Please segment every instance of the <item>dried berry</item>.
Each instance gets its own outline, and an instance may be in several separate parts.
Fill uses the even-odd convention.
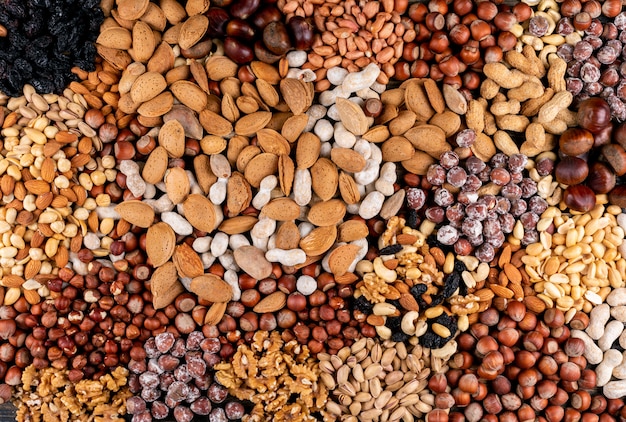
[[[440,294],[446,299],[451,297],[460,286],[462,284],[464,284],[461,276],[461,272],[455,271],[448,275],[444,280],[444,286]]]
[[[406,225],[411,228],[413,229],[417,229],[419,224],[420,224],[420,220],[417,211],[412,209],[408,209],[405,216],[406,220]]]
[[[31,1],[8,0],[0,3],[0,23],[7,28],[8,35],[0,38],[0,62],[0,91],[12,96],[20,95],[24,84],[30,84],[41,94],[54,92],[61,93],[68,83],[77,77],[70,71],[74,65],[88,71],[95,70],[95,41],[104,18],[99,2],[94,0],[78,2],[65,0]]]
[[[385,247],[379,251],[379,255],[393,255],[399,252],[403,249],[402,245],[398,244],[394,244],[386,247]]]

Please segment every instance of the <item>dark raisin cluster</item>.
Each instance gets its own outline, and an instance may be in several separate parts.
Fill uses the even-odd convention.
[[[523,173],[528,160],[523,154],[516,154],[509,157],[502,153],[495,154],[487,164],[473,155],[462,161],[454,151],[448,151],[441,155],[439,164],[430,165],[426,177],[429,184],[433,185],[432,194],[418,188],[410,188],[407,192],[408,208],[417,211],[424,209],[424,217],[438,225],[436,245],[446,249],[453,249],[457,255],[473,255],[483,262],[490,262],[495,256],[496,251],[504,242],[507,234],[512,233],[518,219],[524,227],[523,246],[536,242],[539,238],[536,228],[539,217],[548,207],[547,202],[537,195],[537,184]],[[500,191],[497,195],[489,194],[480,189],[487,185]]]
[[[104,18],[99,0],[2,0],[0,4],[0,24],[6,28],[8,34],[0,39],[0,91],[7,95],[16,96],[21,95],[23,84],[30,84],[40,93],[60,93],[74,77],[70,69],[75,66],[87,71],[95,70],[94,58],[96,54],[95,41]]]

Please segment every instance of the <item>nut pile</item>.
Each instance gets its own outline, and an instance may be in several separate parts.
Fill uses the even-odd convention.
[[[623,175],[626,171],[621,43],[624,17],[620,0],[537,0],[507,5],[499,1],[437,0],[410,4],[405,0],[360,1],[259,0],[103,0],[99,6],[104,18],[94,45],[98,57],[49,80],[77,79],[53,93],[39,82],[0,95],[0,402],[13,401],[18,408],[17,421],[121,420],[127,413],[133,422],[157,420],[264,421],[360,420],[415,421],[616,421],[626,418],[623,326],[626,257]],[[0,42],[20,43],[15,30],[26,14],[34,24],[23,29],[38,40],[25,50],[27,57],[59,28],[41,27],[28,11],[42,2],[0,1]],[[18,58],[9,70],[6,52],[0,52],[0,78],[24,65]]]

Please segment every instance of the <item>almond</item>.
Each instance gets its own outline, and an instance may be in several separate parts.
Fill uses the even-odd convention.
[[[155,212],[151,206],[141,201],[135,200],[121,202],[121,203],[115,206],[115,211],[125,220],[132,224],[142,228],[148,228],[154,222]]]
[[[341,222],[346,212],[345,204],[341,200],[335,199],[331,199],[331,200],[314,204],[310,209],[307,217],[310,223],[320,227],[325,226],[336,225]]]
[[[166,171],[164,178],[165,186],[167,195],[173,204],[178,204],[184,201],[189,194],[191,188],[189,178],[183,168],[179,167],[173,167]]]
[[[496,296],[504,298],[509,299],[513,298],[514,294],[513,291],[506,287],[496,284],[490,284],[489,287],[494,293]]]
[[[252,113],[245,116],[236,122],[235,127],[235,131],[238,135],[245,136],[253,136],[259,131],[266,126],[269,122],[272,116],[272,112],[262,111]]]
[[[172,93],[182,104],[199,113],[206,109],[208,100],[207,95],[196,83],[181,80],[175,82],[170,85],[170,89]]]
[[[308,116],[305,114],[301,114],[292,116],[286,119],[281,129],[281,134],[287,141],[291,143],[295,142],[298,138],[303,132],[308,122]]]
[[[298,248],[299,244],[301,240],[300,233],[296,224],[292,221],[286,221],[281,224],[276,231],[276,235],[275,239],[276,247],[280,249],[289,250]]]
[[[341,276],[347,273],[350,266],[356,258],[360,248],[358,245],[346,244],[338,247],[331,252],[328,258],[328,264],[332,273],[336,276]]]
[[[97,43],[106,47],[115,49],[126,50],[130,49],[132,45],[132,39],[131,32],[127,29],[120,27],[112,27],[104,30],[100,33],[95,43]]]
[[[415,153],[415,149],[409,140],[402,136],[393,136],[384,142],[381,149],[382,153],[383,161],[388,162],[398,162],[411,159]]]
[[[146,236],[146,253],[155,268],[165,264],[173,255],[176,242],[176,236],[172,228],[167,224],[163,222],[159,222],[149,227]]]
[[[443,95],[437,84],[437,82],[432,79],[424,79],[424,87],[430,104],[436,113],[442,113],[445,111],[446,105]]]
[[[165,90],[167,84],[164,77],[160,73],[154,72],[146,72],[139,76],[135,81],[131,87],[130,96],[135,104],[141,104],[154,98]]]
[[[308,169],[316,162],[320,155],[321,147],[321,141],[318,136],[310,132],[304,132],[299,138],[296,147],[296,164],[298,169]]]
[[[400,295],[399,303],[405,310],[410,311],[419,311],[419,306],[416,300],[411,294],[407,293]]]
[[[312,102],[312,98],[309,98],[309,94],[305,83],[298,79],[288,78],[280,81],[280,89],[282,96],[290,110],[295,115],[303,114],[310,106]]]
[[[175,158],[180,158],[184,155],[185,149],[185,132],[182,124],[175,120],[169,120],[163,124],[159,130],[158,137],[158,142],[167,152],[170,157]]]
[[[424,122],[428,121],[436,112],[430,104],[426,91],[423,84],[423,80],[414,79],[408,82],[405,86],[405,101],[407,109],[415,113],[417,117],[417,121]]]
[[[210,4],[210,0],[188,0],[185,5],[185,10],[189,16],[193,16],[199,14],[203,14],[208,11]]]
[[[295,167],[293,162],[289,156],[285,154],[280,154],[278,161],[278,175],[279,183],[281,190],[285,196],[289,196],[291,191],[295,175]]]
[[[319,227],[314,229],[299,242],[299,246],[307,255],[312,256],[322,255],[330,249],[335,243],[337,236],[337,227],[333,225],[331,226]]]
[[[175,0],[161,0],[159,3],[162,10],[168,21],[173,25],[175,25],[183,21],[187,17],[187,13],[184,8],[180,3]]]
[[[366,162],[365,158],[360,154],[352,149],[346,148],[332,148],[330,157],[333,162],[341,169],[347,172],[355,173],[359,172],[364,169]]]
[[[227,183],[227,205],[229,217],[233,217],[239,214],[249,207],[252,199],[252,191],[250,185],[242,174],[238,172],[233,172]]]
[[[245,167],[244,174],[246,179],[254,188],[259,188],[261,182],[265,177],[276,173],[278,168],[278,158],[275,154],[265,153],[260,153],[262,154],[255,155],[248,163]]]
[[[3,286],[8,288],[21,287],[25,282],[24,278],[20,276],[11,274],[8,274],[3,276],[0,283]]]
[[[153,31],[147,23],[138,20],[134,25],[132,31],[132,40],[133,48],[129,52],[135,61],[145,63],[151,58],[156,48],[156,40]]]
[[[254,246],[249,245],[245,245],[235,249],[233,255],[236,263],[241,269],[256,280],[261,280],[270,277],[273,268],[272,264],[265,257],[264,251]]]
[[[363,221],[357,220],[349,220],[344,222],[339,225],[338,229],[337,242],[351,242],[355,240],[362,239],[368,236],[369,232],[367,225]]]
[[[184,287],[182,285],[178,280],[177,271],[175,265],[170,261],[155,269],[150,281],[150,286],[153,298],[153,305],[155,309],[162,309],[173,303],[177,296],[185,291]]]
[[[233,127],[231,123],[227,120],[218,114],[211,111],[207,109],[203,109],[199,114],[199,119],[200,123],[205,130],[210,134],[220,136],[227,136],[233,131]]]
[[[218,223],[218,215],[216,211],[217,208],[209,199],[202,195],[196,194],[189,194],[182,205],[185,217],[192,226],[198,230],[209,233],[213,231]]]
[[[273,85],[277,85],[281,80],[280,74],[275,67],[269,64],[259,61],[252,61],[250,64],[250,68],[256,77],[265,81]]]
[[[427,174],[428,169],[430,165],[435,164],[435,159],[428,154],[424,152],[419,151],[415,151],[412,158],[406,160],[400,161],[405,170],[418,175],[423,176]]]
[[[539,298],[535,296],[527,296],[525,297],[524,297],[523,301],[526,306],[531,312],[539,314],[546,310],[546,303],[542,300]]]
[[[176,246],[172,259],[178,273],[181,278],[193,278],[204,274],[204,267],[201,259],[197,252],[195,252],[186,242]]]
[[[265,128],[257,131],[257,144],[263,152],[272,153],[276,155],[284,154],[289,155],[291,148],[289,144],[285,138],[280,134],[276,131],[272,129]]]
[[[258,221],[257,217],[246,215],[234,217],[226,220],[219,226],[219,230],[229,235],[238,234],[244,233],[252,229]]]
[[[178,43],[181,49],[189,49],[202,39],[208,28],[209,20],[204,14],[198,14],[188,18],[182,25],[179,35]]]
[[[158,146],[150,153],[142,171],[142,176],[145,182],[153,184],[156,184],[162,181],[168,166],[168,153],[163,146]]]
[[[205,316],[204,323],[206,325],[212,326],[216,325],[221,321],[224,316],[227,307],[227,303],[223,302],[219,302],[217,303],[213,303],[209,308]]]
[[[360,200],[360,193],[357,186],[356,182],[353,177],[348,174],[341,172],[339,176],[338,184],[342,198],[348,204],[357,204]]]
[[[117,3],[117,11],[122,19],[129,20],[135,20],[140,18],[146,11],[150,2],[147,0],[119,0]]]
[[[286,294],[279,290],[269,295],[264,298],[254,306],[253,311],[258,314],[269,313],[278,311],[284,308],[286,304]]]
[[[261,215],[267,216],[267,217],[277,221],[286,221],[295,220],[300,214],[300,207],[292,198],[275,198],[264,206],[261,211]]]
[[[355,135],[359,136],[365,134],[369,128],[368,120],[364,113],[363,109],[357,104],[349,100],[341,98],[337,98],[336,105],[338,113],[342,123],[346,129]]]
[[[218,276],[211,274],[206,274],[195,277],[191,281],[189,290],[197,295],[202,299],[212,302],[221,302],[226,303],[232,299],[233,292],[232,291],[232,287]]]
[[[35,195],[41,195],[50,192],[51,187],[49,183],[43,180],[29,180],[24,182],[25,188],[31,193]]]
[[[140,20],[146,23],[153,29],[160,32],[164,31],[167,23],[167,20],[165,14],[161,8],[157,4],[150,2],[146,11],[140,18]]]
[[[218,55],[211,55],[207,60],[205,64],[205,68],[207,73],[208,78],[215,81],[220,81],[228,77],[232,77],[236,76],[239,66],[233,61],[226,56]]]
[[[99,56],[100,56],[115,69],[121,71],[133,62],[133,60],[127,51],[110,48],[100,45],[96,44],[96,50]]]
[[[24,271],[24,276],[26,279],[30,279],[39,274],[39,272],[42,266],[42,262],[39,260],[35,260],[31,259],[26,265]],[[31,244],[32,246],[32,241]]]
[[[331,199],[335,195],[338,185],[339,176],[336,165],[330,160],[322,157],[317,160],[310,170],[311,174],[311,182],[313,191],[324,201]]]
[[[405,136],[415,148],[424,152],[438,160],[441,154],[452,149],[450,144],[447,143],[444,131],[436,126],[425,124],[414,127],[406,132]]]
[[[149,117],[158,117],[163,115],[170,111],[172,108],[174,100],[173,95],[169,91],[165,91],[158,95],[154,98],[140,105],[136,112],[142,116]]]

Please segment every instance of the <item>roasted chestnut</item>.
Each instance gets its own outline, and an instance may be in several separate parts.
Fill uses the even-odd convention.
[[[597,97],[592,97],[581,102],[579,106],[578,115],[579,125],[585,129],[589,130],[593,134],[598,133],[604,129],[610,124],[611,118],[611,111],[609,105],[604,99]]]
[[[226,27],[226,34],[231,37],[235,37],[247,41],[249,41],[253,39],[255,35],[255,31],[249,23],[243,20],[239,19],[233,19],[229,21]]]
[[[254,14],[259,7],[262,0],[240,0],[230,6],[230,12],[231,16],[241,19],[247,19]]]
[[[563,196],[564,202],[571,210],[582,212],[589,212],[596,206],[596,198],[594,192],[589,187],[582,185],[575,185],[573,186],[569,186],[565,191]]]
[[[232,37],[226,37],[224,41],[224,51],[227,56],[231,59],[237,63],[242,64],[248,63],[254,59],[254,53],[252,49],[244,44],[240,41]]]
[[[559,140],[559,147],[561,152],[570,156],[578,156],[586,153],[594,146],[594,139],[593,135],[589,130],[578,128],[568,128],[561,136]]]
[[[591,164],[589,171],[586,183],[596,194],[605,194],[610,192],[615,187],[616,181],[615,175],[605,164],[598,162]]]
[[[254,54],[257,59],[265,63],[271,64],[279,61],[282,56],[275,54],[265,47],[264,43],[261,41],[256,41],[254,45]]]
[[[626,208],[626,186],[616,186],[609,194],[609,202],[614,205],[616,205],[622,208]]]
[[[263,8],[255,13],[250,20],[257,28],[262,30],[266,26],[270,23],[276,21],[280,21],[282,18],[282,14],[275,6],[271,5]]]
[[[282,22],[271,22],[263,29],[263,42],[266,48],[271,52],[277,55],[283,55],[292,48],[287,29]]]
[[[583,182],[587,177],[589,173],[589,169],[586,161],[576,157],[565,156],[557,165],[555,171],[556,180],[560,183],[567,185],[575,185]]]
[[[209,22],[206,34],[212,38],[219,38],[223,37],[226,33],[226,27],[228,22],[231,18],[226,10],[222,9],[218,7],[210,7],[206,14]]]
[[[307,50],[312,46],[313,42],[313,36],[314,34],[312,25],[306,20],[302,17],[298,16],[293,16],[287,24],[293,39],[295,48],[299,50]]]

